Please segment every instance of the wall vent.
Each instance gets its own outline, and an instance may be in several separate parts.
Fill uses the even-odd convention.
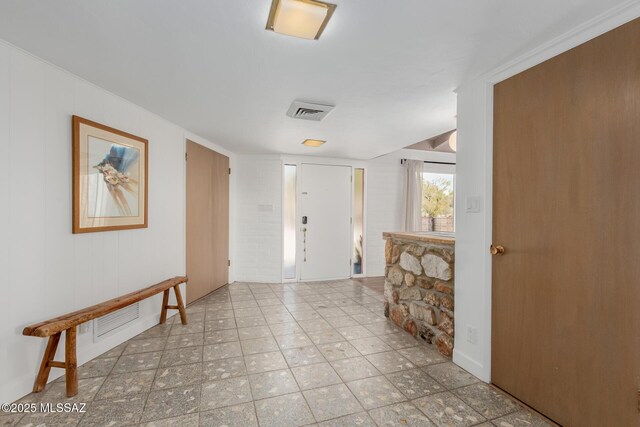
[[[140,312],[139,303],[136,303],[101,317],[94,320],[94,325],[93,330],[94,334],[94,342],[98,341],[120,330],[133,321],[139,318]]]
[[[293,101],[287,112],[287,116],[297,119],[316,121],[320,121],[330,113],[335,106],[297,101]]]

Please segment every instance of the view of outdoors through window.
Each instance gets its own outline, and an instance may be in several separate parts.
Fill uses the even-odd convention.
[[[425,172],[423,175],[422,200],[422,231],[454,232],[454,175],[442,173],[429,173]]]
[[[353,237],[354,251],[352,256],[353,266],[353,274],[364,274],[363,265],[364,265],[363,252],[363,238],[364,216],[364,168],[354,168],[354,195],[353,199],[354,203],[353,210]]]

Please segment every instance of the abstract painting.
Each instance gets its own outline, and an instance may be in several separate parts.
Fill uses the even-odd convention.
[[[73,115],[73,233],[79,233],[147,227],[147,178],[148,140]]]

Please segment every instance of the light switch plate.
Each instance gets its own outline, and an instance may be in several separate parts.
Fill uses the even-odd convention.
[[[466,213],[480,213],[482,209],[482,201],[481,197],[477,196],[470,196],[466,198],[465,205],[465,209]]]

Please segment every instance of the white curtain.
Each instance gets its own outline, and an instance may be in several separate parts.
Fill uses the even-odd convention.
[[[419,160],[405,160],[404,165],[404,172],[403,211],[403,230],[408,232],[421,231],[421,213],[422,191],[422,175],[424,162]]]

